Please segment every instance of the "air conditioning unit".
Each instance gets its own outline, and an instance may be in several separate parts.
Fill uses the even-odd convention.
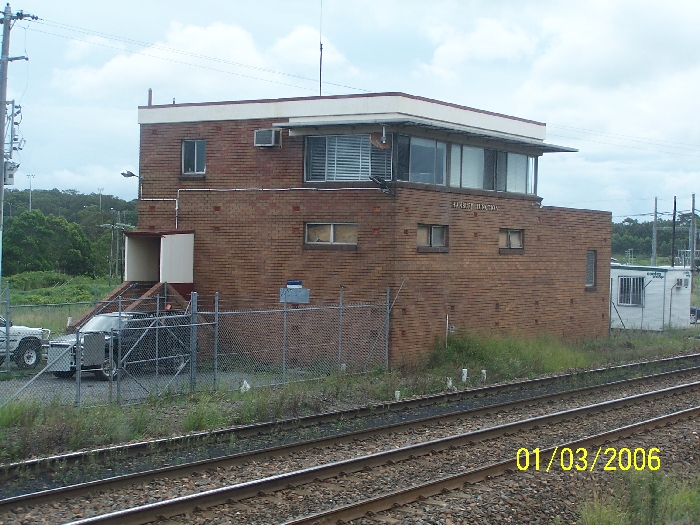
[[[281,147],[281,130],[275,129],[263,129],[254,131],[254,145],[260,147],[272,147],[276,146]]]

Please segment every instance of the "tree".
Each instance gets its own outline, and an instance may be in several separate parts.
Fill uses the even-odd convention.
[[[4,236],[3,275],[9,275],[29,271],[58,271],[73,275],[95,274],[95,262],[91,243],[80,225],[68,222],[64,217],[46,216],[39,210],[23,212],[9,223]]]

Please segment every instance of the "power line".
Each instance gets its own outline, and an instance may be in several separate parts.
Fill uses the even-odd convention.
[[[174,63],[196,67],[212,71],[238,76],[245,78],[253,79],[305,90],[315,91],[314,89],[273,80],[237,73],[199,64],[192,63],[155,55],[138,51],[130,51],[131,54],[139,55],[162,60]],[[30,29],[32,31],[71,40],[75,40],[97,46],[124,51],[123,49],[115,46],[111,46],[106,44],[76,39],[72,37],[43,31],[34,29]]]
[[[314,79],[300,75],[278,71],[266,68],[190,52],[144,41],[119,36],[92,30],[49,21],[44,19],[40,19],[39,23],[55,28],[109,39],[129,44],[147,47],[156,50],[160,50],[193,58],[200,59],[273,74],[295,78],[316,83],[318,79]],[[46,31],[42,31],[35,29],[29,29],[34,31],[49,35],[67,39],[76,40],[80,42],[123,51],[124,49],[92,41],[79,39]],[[369,92],[369,90],[352,86],[325,81],[323,83],[327,85],[350,89],[358,91]],[[250,76],[246,77],[266,81],[268,79]],[[155,55],[147,55],[156,58],[166,58]],[[145,54],[146,53],[135,51],[131,53]],[[196,64],[184,63],[189,65],[200,66]]]
[[[650,150],[649,148],[645,148],[634,146],[605,142],[596,141],[594,140],[555,134],[550,134],[548,135],[562,138],[566,138],[574,140],[578,140],[600,144],[609,146],[622,147],[630,149],[642,150],[642,151],[675,155],[679,155],[700,158],[700,155],[695,155],[686,153],[667,151]]]
[[[646,143],[663,146],[674,147],[681,149],[696,150],[700,149],[700,145],[670,141],[666,141],[659,139],[646,139],[642,137],[630,135],[618,134],[586,129],[554,124],[548,124],[548,126],[570,130],[609,136],[615,138],[622,138],[629,141]],[[686,146],[691,146],[687,148],[682,148],[679,146],[673,146],[676,144]]]

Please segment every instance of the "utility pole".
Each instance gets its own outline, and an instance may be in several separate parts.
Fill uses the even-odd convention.
[[[691,247],[690,245],[691,252],[690,263],[691,273],[695,270],[696,266],[695,264],[696,256],[696,238],[697,236],[696,231],[695,208],[695,195],[693,192],[691,199],[691,223],[690,227],[691,233]]]
[[[676,197],[674,196],[673,216],[672,229],[672,236],[671,257],[671,261],[670,265],[672,268],[676,265],[674,263],[675,261],[675,245],[676,223],[676,214],[677,210],[676,203]]]
[[[101,213],[102,209],[102,199],[101,199],[104,188],[98,188],[99,198],[99,210]]]
[[[36,176],[34,175],[27,174],[27,178],[29,179],[29,210],[31,213],[32,209],[32,179]]]
[[[114,218],[114,208],[111,209],[112,215],[112,222],[110,226],[111,231],[110,250],[109,269],[110,267],[109,284],[111,287],[112,283],[112,275],[113,257],[114,235],[114,227],[115,223]]]
[[[651,265],[656,267],[657,263],[657,215],[658,197],[655,197],[654,212],[653,232],[652,239],[652,248]]]
[[[119,225],[121,222],[121,212],[117,210],[117,228],[116,232],[117,246],[116,248],[117,256],[115,271],[115,280],[118,280],[117,285],[123,283],[123,269],[121,273],[122,278],[120,280],[120,268],[123,268],[121,250],[120,232]]]
[[[322,57],[323,53],[322,38],[322,8],[323,0],[321,0],[320,18],[319,35],[320,58],[319,59],[319,96],[322,96]]]
[[[17,57],[9,57],[10,40],[10,34],[12,22],[16,20],[22,20],[26,18],[32,20],[38,20],[37,16],[26,14],[20,11],[13,15],[8,2],[3,12],[2,27],[2,49],[0,59],[0,124],[5,130],[5,125],[7,118],[7,97],[8,67],[10,62],[16,60],[28,60],[27,56]],[[2,275],[2,243],[4,216],[3,212],[5,179],[7,171],[7,163],[5,147],[4,135],[0,147],[2,166],[2,179],[0,182],[0,282]]]

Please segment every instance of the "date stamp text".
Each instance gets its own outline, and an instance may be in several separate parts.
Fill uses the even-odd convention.
[[[549,472],[552,468],[567,471],[571,470],[592,472],[596,468],[606,471],[613,471],[620,470],[625,471],[634,470],[639,471],[648,470],[652,471],[659,470],[661,464],[660,449],[655,447],[647,449],[641,448],[631,448],[600,447],[596,450],[589,450],[582,447],[574,449],[567,447],[556,447],[547,458],[539,448],[532,449],[522,448],[518,449],[516,456],[517,468],[522,471],[532,470]]]

